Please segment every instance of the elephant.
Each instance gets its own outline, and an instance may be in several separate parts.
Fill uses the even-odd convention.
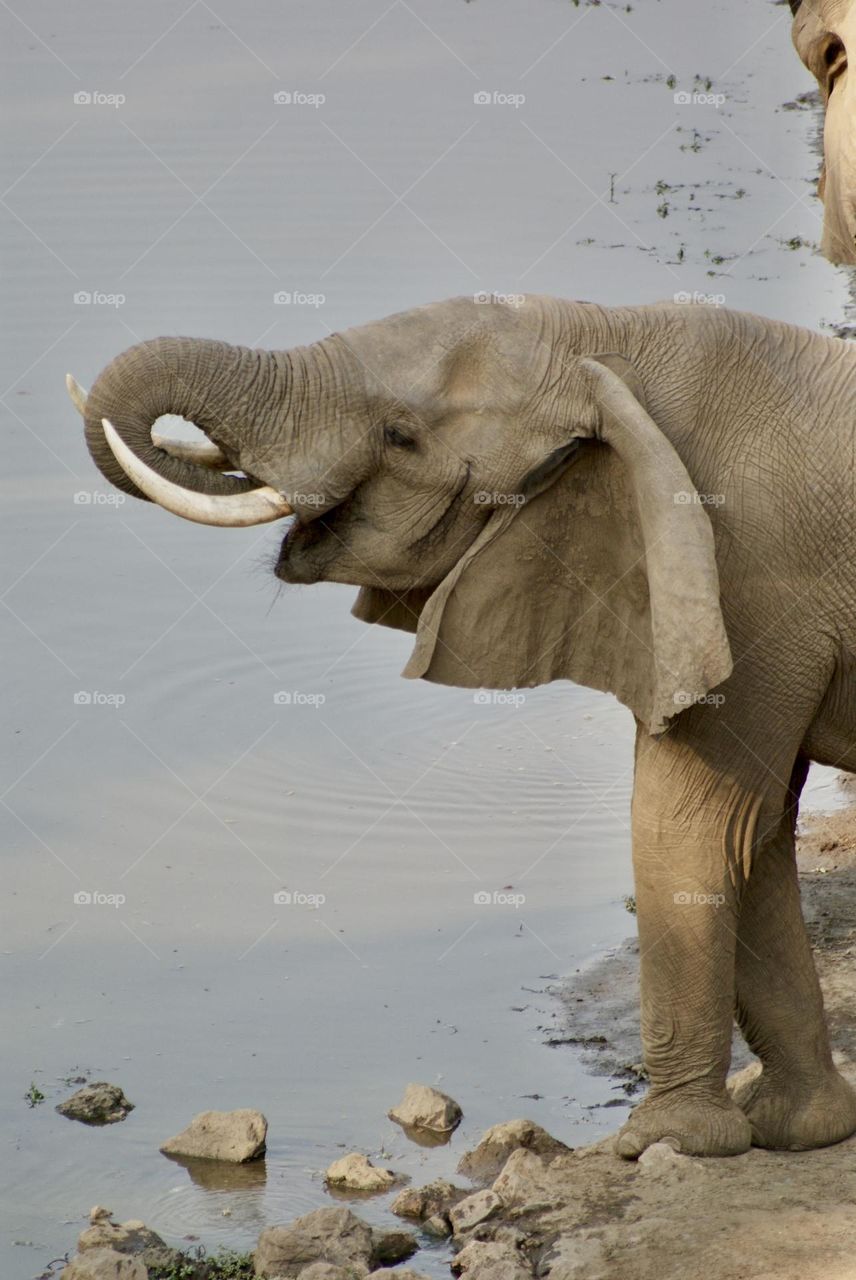
[[[793,15],[792,38],[799,56],[817,81],[825,112],[823,142],[824,160],[817,191],[824,203],[824,220],[821,250],[830,261],[839,264],[856,264],[856,81],[848,69],[848,53],[856,44],[856,0],[789,0]]]
[[[464,688],[524,688],[564,679],[612,694],[636,717],[632,849],[641,961],[641,1030],[650,1089],[616,1136],[617,1153],[631,1160],[662,1139],[689,1155],[723,1156],[761,1147],[802,1150],[834,1143],[856,1132],[856,1094],[833,1065],[818,979],[801,910],[794,851],[799,798],[811,760],[856,773],[856,347],[754,314],[675,302],[617,308],[532,294],[485,302],[478,295],[433,303],[286,351],[253,350],[208,339],[165,337],[137,344],[107,365],[88,395],[71,379],[92,457],[104,476],[121,489],[192,520],[229,527],[289,517],[274,572],[285,583],[339,582],[358,587],[355,616],[415,635],[404,675]],[[728,1081],[734,1019],[762,1067],[756,1079],[736,1085]],[[186,447],[151,435],[152,425],[168,411],[196,423],[208,440]]]

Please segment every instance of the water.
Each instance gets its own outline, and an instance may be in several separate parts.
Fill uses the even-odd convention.
[[[696,292],[813,327],[847,320],[849,280],[810,249],[819,235],[814,112],[781,108],[811,83],[790,49],[786,7],[714,3],[688,23],[678,1],[624,5],[385,3],[53,4],[34,1],[20,17],[4,9],[7,146],[5,377],[6,716],[4,829],[6,1062],[0,1093],[6,1139],[0,1274],[24,1280],[71,1247],[92,1203],[144,1219],[169,1240],[250,1248],[262,1227],[328,1202],[320,1172],[347,1148],[389,1153],[387,1164],[418,1181],[449,1172],[486,1125],[526,1113],[572,1144],[590,1140],[616,1124],[608,1082],[585,1077],[569,1052],[542,1045],[554,1011],[545,989],[628,932],[631,718],[609,698],[569,686],[531,691],[521,706],[476,703],[472,693],[398,680],[411,640],[350,619],[351,588],[276,589],[270,572],[277,532],[200,530],[132,500],[115,506],[90,463],[62,381],[68,368],[87,386],[115,352],[141,338],[171,331],[283,347],[435,298],[478,290],[528,290],[622,304]],[[259,1106],[271,1122],[266,1168],[192,1175],[156,1152],[198,1109]],[[436,1083],[461,1101],[466,1119],[448,1149],[412,1146],[384,1116],[410,1079]],[[53,1113],[78,1073],[118,1081],[137,1107],[124,1124],[92,1131]],[[669,74],[680,91],[724,93],[722,105],[675,104]],[[326,95],[322,106],[274,103],[274,92]],[[445,1249],[419,1255],[422,1272],[447,1275]],[[392,1226],[384,1197],[358,1210]],[[78,893],[124,897],[120,905],[73,902]],[[29,1110],[22,1095],[33,1080],[48,1100]],[[810,795],[825,805],[833,784],[820,773]]]

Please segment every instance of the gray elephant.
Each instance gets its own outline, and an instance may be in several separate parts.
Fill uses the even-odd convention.
[[[798,1150],[832,1143],[856,1132],[856,1095],[833,1067],[817,977],[801,913],[794,855],[794,827],[809,760],[856,772],[856,347],[757,316],[702,306],[659,305],[616,309],[529,295],[517,306],[461,298],[423,307],[286,352],[251,350],[206,340],[163,338],[136,346],[112,361],[86,398],[73,382],[93,460],[112,483],[193,520],[235,526],[294,514],[279,550],[275,574],[288,583],[341,582],[360,587],[354,611],[362,619],[416,633],[405,675],[462,687],[526,687],[564,678],[615,694],[634,714],[637,726],[632,828],[641,958],[642,1035],[651,1090],[620,1131],[617,1150],[630,1159],[665,1137],[686,1153],[727,1156],[757,1145]],[[758,1080],[730,1094],[726,1084],[733,1017],[764,1066]],[[156,418],[176,412],[200,426],[211,442],[182,449],[150,433]]]
[[[789,0],[793,15],[792,38],[798,53],[817,81],[825,111],[823,143],[824,157],[818,192],[824,203],[824,227],[821,247],[824,254],[835,263],[856,265],[856,77],[848,69],[848,53],[856,47],[856,0]]]

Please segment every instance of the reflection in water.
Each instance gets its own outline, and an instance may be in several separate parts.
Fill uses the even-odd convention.
[[[167,1156],[171,1163],[182,1165],[181,1182],[159,1190],[139,1216],[170,1243],[183,1245],[190,1242],[202,1241],[211,1253],[220,1248],[252,1248],[261,1230],[271,1222],[266,1207],[267,1176],[263,1159],[246,1166],[231,1165],[226,1162],[181,1159]],[[291,1214],[282,1214],[279,1220],[284,1221]]]
[[[425,1129],[416,1128],[408,1125],[398,1124],[401,1130],[409,1140],[421,1147],[431,1149],[447,1145],[453,1136],[453,1130],[442,1133]]]
[[[187,1170],[192,1183],[206,1191],[229,1192],[263,1191],[266,1185],[267,1177],[266,1163],[264,1158],[240,1164],[236,1164],[226,1161],[184,1157],[162,1153],[168,1159]]]

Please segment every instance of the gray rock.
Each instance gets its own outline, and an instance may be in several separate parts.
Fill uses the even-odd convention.
[[[562,1203],[561,1197],[557,1197],[556,1181],[550,1177],[548,1162],[530,1150],[518,1149],[511,1154],[493,1185],[493,1191],[501,1197],[506,1207],[518,1209],[528,1205],[536,1205],[545,1202]]]
[[[491,1183],[499,1174],[512,1152],[518,1149],[524,1149],[542,1156],[553,1156],[569,1152],[571,1148],[554,1138],[544,1129],[528,1119],[519,1119],[496,1125],[487,1130],[476,1148],[464,1154],[458,1165],[458,1172],[478,1183]]]
[[[385,1231],[373,1228],[372,1235],[372,1265],[377,1268],[384,1267],[391,1267],[409,1258],[416,1252],[418,1245],[416,1238],[409,1232],[398,1230]]]
[[[359,1192],[376,1193],[388,1190],[395,1183],[395,1176],[392,1171],[378,1168],[372,1164],[366,1156],[360,1153],[350,1153],[331,1164],[326,1171],[325,1180],[332,1185]]]
[[[548,1276],[550,1280],[611,1280],[616,1275],[609,1260],[609,1254],[602,1241],[590,1232],[583,1231],[570,1236],[563,1236],[543,1259],[539,1267],[538,1275]]]
[[[415,1271],[409,1268],[384,1268],[370,1273],[370,1280],[430,1280],[423,1273]],[[302,1276],[300,1280],[306,1280]]]
[[[425,1234],[438,1239],[446,1238],[452,1234],[451,1224],[447,1214],[435,1214],[424,1220],[422,1224],[422,1229]]]
[[[357,1268],[349,1266],[343,1267],[325,1262],[314,1262],[300,1271],[299,1280],[363,1280],[367,1273],[362,1264]]]
[[[453,1233],[459,1235],[496,1216],[503,1206],[503,1199],[492,1189],[484,1189],[465,1198],[452,1208],[449,1215]]]
[[[61,1280],[148,1280],[148,1272],[146,1266],[137,1258],[121,1253],[109,1248],[100,1248],[90,1250],[73,1258],[60,1274]]]
[[[669,1175],[678,1179],[702,1172],[700,1161],[692,1157],[678,1153],[669,1141],[660,1141],[649,1146],[638,1159],[637,1166],[645,1174]]]
[[[459,1124],[462,1118],[461,1108],[451,1097],[429,1086],[411,1083],[406,1088],[403,1098],[388,1114],[390,1119],[407,1129],[425,1130],[437,1134],[450,1134]]]
[[[457,1254],[451,1265],[452,1273],[468,1280],[532,1280],[533,1274],[532,1266],[522,1254],[511,1245],[505,1243],[473,1241]]]
[[[446,1215],[451,1207],[467,1196],[468,1192],[443,1179],[437,1179],[418,1188],[408,1187],[401,1191],[391,1205],[391,1211],[397,1216],[421,1222],[438,1215]]]
[[[263,1277],[282,1277],[288,1280],[299,1277],[310,1264],[323,1261],[345,1269],[350,1268],[360,1274],[367,1274],[376,1252],[372,1230],[346,1207],[317,1209],[289,1224],[266,1228],[260,1235],[254,1257],[254,1274]]]
[[[145,1267],[166,1269],[177,1266],[182,1257],[180,1252],[167,1246],[163,1239],[139,1220],[131,1220],[117,1224],[113,1222],[111,1210],[96,1205],[90,1212],[90,1226],[81,1233],[78,1239],[78,1250],[80,1254],[105,1249],[136,1257]]]
[[[160,1147],[162,1154],[184,1157],[212,1159],[240,1163],[258,1158],[265,1153],[267,1121],[260,1111],[250,1109],[238,1109],[230,1112],[210,1111],[197,1114],[187,1127]]]
[[[94,1082],[76,1091],[70,1098],[56,1106],[55,1110],[64,1116],[91,1125],[103,1125],[121,1122],[134,1108],[134,1104],[127,1099],[119,1086],[105,1082]]]

